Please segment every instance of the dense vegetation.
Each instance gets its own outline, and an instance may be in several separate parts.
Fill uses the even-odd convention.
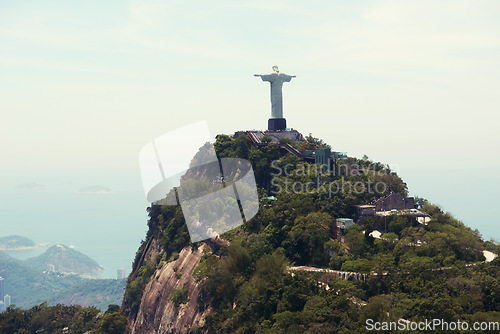
[[[81,283],[73,285],[65,290],[55,293],[46,299],[49,305],[63,304],[70,305],[93,306],[100,310],[106,310],[110,304],[121,304],[123,298],[124,290],[126,283],[125,279],[118,280],[112,279],[84,279]]]
[[[101,312],[95,307],[68,306],[59,304],[55,306],[49,306],[45,302],[28,310],[24,310],[16,308],[10,308],[5,312],[0,314],[0,334],[11,334],[54,333],[58,334],[63,333],[63,328],[69,328],[69,333],[76,334],[86,333],[103,334],[121,334],[125,333],[126,325],[126,318],[120,314],[118,305],[109,305],[107,312]]]
[[[308,164],[298,158],[281,152],[278,145],[270,144],[259,149],[254,148],[244,136],[233,138],[218,135],[215,147],[220,157],[241,157],[249,159],[254,166],[261,197],[261,207],[258,215],[240,228],[227,233],[223,237],[231,241],[230,246],[221,248],[217,254],[206,255],[194,274],[212,299],[213,312],[206,318],[205,330],[226,333],[346,333],[363,331],[366,318],[376,321],[404,319],[414,321],[437,318],[447,321],[498,321],[500,317],[500,259],[484,264],[483,249],[499,253],[500,249],[496,243],[482,241],[480,234],[423,199],[416,199],[422,209],[432,215],[432,220],[426,225],[418,224],[414,218],[399,215],[372,218],[348,229],[341,242],[334,239],[334,218],[353,217],[352,205],[366,203],[391,191],[407,194],[406,184],[386,166],[366,160],[347,159],[340,162],[345,168],[338,172],[318,176],[314,168],[303,168]],[[174,251],[187,243],[187,236],[179,210],[153,206],[151,225],[160,232],[164,246]],[[286,182],[293,183],[319,182],[325,180],[342,180],[353,185],[333,194],[315,188],[307,192],[281,191],[276,194],[277,200],[264,199],[267,190],[271,192]],[[366,281],[338,279],[334,274],[302,272],[289,273],[286,268],[293,264],[327,268],[368,274]],[[387,186],[382,193],[355,190],[370,183],[381,181]],[[281,174],[279,180],[270,180],[271,173],[277,174],[270,165],[275,160],[274,165],[282,169],[289,166],[287,175]],[[368,234],[375,229],[387,232],[379,239],[375,239]]]
[[[353,205],[367,203],[392,191],[407,195],[407,185],[384,164],[350,158],[340,161],[334,170],[318,172],[318,167],[286,152],[277,144],[269,143],[256,149],[246,136],[231,137],[220,134],[214,146],[219,157],[239,157],[247,159],[252,163],[259,189],[260,209],[257,215],[241,227],[223,235],[231,244],[204,256],[194,275],[210,299],[212,310],[205,320],[205,326],[197,331],[213,333],[358,333],[364,331],[366,320],[383,321],[438,319],[449,321],[498,321],[500,317],[500,259],[484,263],[483,249],[500,254],[500,246],[494,242],[482,240],[481,235],[422,198],[416,198],[419,207],[433,217],[427,225],[419,224],[414,217],[397,214],[371,218],[351,227],[338,240],[335,219],[354,217]],[[133,274],[128,278],[124,304],[133,315],[137,311],[145,287],[157,268],[177,258],[182,248],[189,246],[190,241],[181,207],[155,205],[149,208],[148,234],[137,252]],[[17,328],[19,333],[30,333],[53,325],[57,334],[66,323],[66,319],[73,317],[77,320],[70,329],[72,333],[82,333],[86,330],[105,333],[122,333],[126,320],[116,307],[110,307],[104,315],[94,308],[86,309],[59,305],[52,307],[43,304],[30,310],[11,309],[0,317],[0,328]],[[366,274],[366,280],[341,279],[334,273],[297,271],[289,272],[288,267],[300,265]],[[305,150],[328,146],[323,142],[309,135],[298,147]],[[177,306],[186,302],[188,290],[178,288],[168,297]],[[158,256],[144,259],[146,249],[153,242],[164,251]],[[335,181],[344,186],[333,192],[321,186]],[[368,235],[375,229],[385,232],[379,240]],[[369,186],[380,182],[385,186],[377,191],[369,191]],[[316,184],[306,191],[297,185],[309,184]],[[198,305],[200,311],[209,306],[200,301]]]

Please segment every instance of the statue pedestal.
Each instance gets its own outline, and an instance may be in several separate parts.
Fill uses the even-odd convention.
[[[286,119],[284,118],[272,118],[268,120],[268,129],[269,131],[286,130]]]

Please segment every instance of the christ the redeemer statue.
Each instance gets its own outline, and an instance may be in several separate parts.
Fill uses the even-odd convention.
[[[256,74],[253,76],[260,77],[264,81],[270,82],[271,92],[271,105],[272,103],[271,119],[283,119],[283,111],[282,92],[282,88],[283,82],[290,82],[292,78],[297,77],[279,72],[278,66],[274,65],[272,68],[274,72],[269,74],[260,75]]]

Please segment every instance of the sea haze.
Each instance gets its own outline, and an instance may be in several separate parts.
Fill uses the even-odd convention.
[[[17,187],[9,189],[0,189],[1,208],[0,213],[0,236],[17,235],[28,237],[36,243],[61,244],[72,246],[77,250],[92,258],[106,269],[100,275],[105,278],[116,278],[116,272],[118,268],[124,268],[130,273],[132,262],[142,239],[145,235],[147,228],[147,204],[141,191],[112,191],[108,193],[82,193],[72,187],[26,189]],[[48,247],[40,247],[36,249],[25,251],[11,251],[7,254],[20,259],[24,259],[38,255]]]
[[[3,250],[3,252],[12,257],[20,260],[24,260],[38,256],[45,252],[49,247],[47,246],[42,246],[35,248],[31,249],[15,250]]]

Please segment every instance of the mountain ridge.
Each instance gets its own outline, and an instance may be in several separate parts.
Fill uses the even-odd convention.
[[[316,181],[317,175],[303,172],[306,161],[281,150],[280,143],[263,143],[256,145],[244,134],[232,137],[219,134],[214,146],[219,157],[240,157],[251,161],[256,177],[261,205],[258,215],[238,229],[225,233],[222,237],[228,241],[200,258],[200,263],[193,272],[198,284],[180,290],[160,284],[192,273],[181,268],[174,272],[172,267],[181,254],[192,252],[204,243],[190,244],[180,207],[154,205],[147,209],[150,216],[146,238],[139,249],[128,280],[122,310],[129,320],[129,329],[142,334],[138,328],[164,333],[170,333],[161,318],[177,325],[175,329],[178,333],[241,332],[280,333],[364,331],[365,320],[385,321],[403,319],[413,321],[438,317],[451,321],[458,318],[467,320],[494,319],[500,315],[499,287],[493,283],[500,280],[499,259],[484,264],[483,250],[499,253],[500,247],[492,242],[484,242],[479,234],[426,200],[417,197],[419,207],[433,218],[425,225],[401,215],[370,218],[343,231],[338,230],[334,219],[352,217],[353,206],[370,202],[389,193],[372,193],[343,190],[333,195],[316,189],[307,193],[278,192],[273,199],[267,196],[273,185],[280,185]],[[407,184],[383,164],[352,158],[341,160],[347,168],[344,174],[323,176],[317,182],[385,182],[389,189],[407,195]],[[195,316],[203,320],[195,323],[174,315],[177,306],[167,300],[177,300],[179,305],[185,304],[198,288],[205,296],[196,309],[189,305],[189,312],[197,312]],[[293,171],[277,180],[271,178],[271,164]],[[361,275],[375,272],[362,280],[346,279],[337,275],[337,271],[352,272]],[[333,269],[330,271],[288,271],[290,265]],[[377,239],[365,232],[383,228],[385,232]],[[316,145],[321,141],[309,135],[307,145]],[[161,295],[156,292],[163,288],[170,293]],[[489,276],[489,284],[478,277]],[[154,307],[162,300],[164,304],[158,309]],[[469,306],[467,300],[474,300],[474,307]],[[471,262],[479,262],[473,266],[464,266]],[[158,281],[158,277],[169,277],[164,281]],[[363,173],[350,173],[357,168]],[[444,271],[438,268],[451,267]]]
[[[54,271],[56,272],[80,275],[85,275],[98,273],[104,269],[98,263],[86,255],[70,247],[60,244],[49,247],[44,253],[43,253],[36,257],[25,260],[24,263],[32,268],[42,271],[46,271],[49,265],[54,266]]]

